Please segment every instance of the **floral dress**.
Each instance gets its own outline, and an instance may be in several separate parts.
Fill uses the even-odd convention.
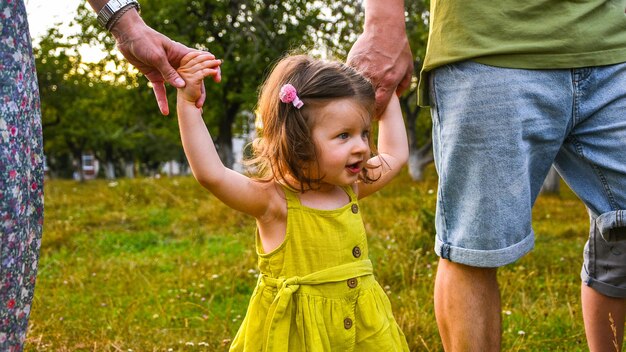
[[[23,0],[0,0],[0,351],[22,351],[33,297],[41,239],[43,218],[43,159],[41,118],[38,85],[25,8]]]

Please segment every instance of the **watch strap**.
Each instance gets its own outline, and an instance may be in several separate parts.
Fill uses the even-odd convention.
[[[128,10],[127,7],[134,7],[138,10],[141,8],[137,0],[109,0],[107,4],[100,10],[97,17],[99,24],[106,28],[108,30],[110,30],[111,25],[110,23],[117,13],[124,9]]]

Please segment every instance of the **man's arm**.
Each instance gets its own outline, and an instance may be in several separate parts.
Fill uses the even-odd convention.
[[[409,87],[413,69],[413,60],[412,55],[406,34],[404,0],[364,0],[365,16],[364,31],[352,47],[348,56],[348,63],[356,68],[371,79],[376,89],[376,109],[378,115],[382,114],[393,93],[400,94]]]

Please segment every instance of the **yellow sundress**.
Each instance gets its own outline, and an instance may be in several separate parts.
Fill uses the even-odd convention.
[[[324,210],[309,208],[301,204],[296,193],[283,187],[288,206],[286,235],[283,243],[270,253],[263,253],[259,236],[257,231],[256,244],[260,273],[258,282],[250,300],[247,313],[229,351],[293,351],[297,352],[304,351],[374,351],[378,352],[409,351],[405,337],[393,316],[389,299],[373,276],[372,264],[368,257],[368,248],[365,230],[356,196],[351,187],[344,188],[350,199],[350,203],[338,209]]]

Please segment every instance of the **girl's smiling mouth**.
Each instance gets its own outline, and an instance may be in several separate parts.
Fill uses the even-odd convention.
[[[351,172],[355,174],[356,174],[360,173],[362,169],[361,164],[361,162],[355,162],[357,163],[350,164],[345,167]]]

